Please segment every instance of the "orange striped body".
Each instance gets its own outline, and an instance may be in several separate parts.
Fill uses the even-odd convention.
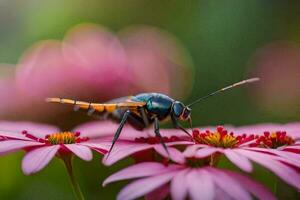
[[[87,110],[92,109],[96,111],[101,113],[106,112],[111,113],[120,108],[127,108],[130,110],[135,110],[139,107],[141,107],[145,105],[147,103],[143,102],[134,102],[129,99],[125,102],[111,103],[106,103],[100,104],[102,103],[91,103],[82,101],[78,101],[70,99],[58,98],[49,98],[48,97],[47,102],[55,103],[66,104],[72,105],[80,109]]]

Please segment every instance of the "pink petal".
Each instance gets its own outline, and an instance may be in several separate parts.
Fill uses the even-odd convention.
[[[300,154],[300,149],[294,148],[285,148],[284,151],[292,152],[293,153]]]
[[[120,137],[120,139],[134,141],[136,137],[137,138],[142,137],[146,137],[146,138],[150,136],[153,136],[154,134],[154,130],[150,128],[151,129],[145,129],[144,131],[140,131],[135,129],[128,125],[124,127],[122,133]]]
[[[113,136],[119,125],[110,121],[100,121],[102,122],[96,121],[98,122],[91,122],[80,125],[74,128],[74,131],[78,131],[82,134],[79,136],[93,138],[97,138],[109,136]]]
[[[252,170],[252,165],[250,161],[244,156],[239,154],[238,151],[236,151],[231,149],[228,149],[224,150],[224,153],[229,160],[237,166],[243,170],[247,172],[251,172]]]
[[[109,166],[122,159],[137,152],[151,148],[152,148],[152,146],[148,144],[139,144],[134,142],[122,141],[117,141],[117,143],[116,144],[111,152],[107,158],[108,153],[103,159],[103,164]]]
[[[210,146],[206,145],[200,145],[196,144],[194,145],[188,146],[183,153],[184,156],[187,157],[194,157],[196,152],[197,152],[197,149],[202,148],[206,148]]]
[[[234,199],[239,200],[251,200],[251,195],[241,186],[239,182],[237,182],[234,178],[229,176],[221,170],[219,170],[212,168],[207,168],[207,169],[210,173],[212,176],[215,183],[224,191]]]
[[[212,200],[214,199],[215,191],[214,193],[215,188],[213,180],[210,174],[207,172],[203,170],[199,169],[194,169],[196,170],[191,170],[187,175],[187,183],[190,196],[191,199],[196,200],[200,199],[203,200]]]
[[[15,140],[5,140],[0,142],[0,154],[4,154],[16,151],[22,149],[26,147],[30,147],[35,146],[46,145],[43,143],[41,143],[33,141]]]
[[[132,141],[124,140],[120,140],[116,142],[116,144],[113,149],[109,156],[107,157],[108,154],[104,157],[103,162],[106,165],[111,165],[120,160],[124,158],[137,152],[149,149],[151,149],[157,146],[163,146],[160,144],[155,144],[139,143]],[[191,143],[187,141],[179,141],[177,142],[172,142],[166,143],[166,146],[189,144]],[[176,155],[178,155],[178,152],[172,152]],[[163,153],[162,149],[160,152]]]
[[[179,172],[174,176],[171,182],[171,193],[172,199],[177,200],[185,200],[187,196],[188,188],[187,189],[186,174],[188,173],[189,169],[187,169]]]
[[[234,134],[235,133],[242,134],[246,133],[247,134],[263,134],[264,131],[271,131],[269,132],[277,131],[281,129],[281,126],[278,124],[274,124],[268,123],[270,124],[260,124],[247,126],[237,127],[236,126]]]
[[[40,148],[33,150],[27,153],[24,157],[22,161],[22,169],[24,173],[24,174],[29,175],[37,172],[44,168],[50,161],[53,158],[60,147],[59,145],[54,145],[52,146],[40,147]]]
[[[300,146],[297,142],[293,145],[286,146],[282,149],[288,148],[292,148],[300,150]]]
[[[262,152],[262,154],[265,153],[271,153],[276,155],[279,156],[278,159],[289,163],[292,165],[300,167],[300,155],[296,153],[274,149],[256,148],[253,147],[249,148],[243,148],[252,151]]]
[[[89,147],[83,146],[79,144],[66,144],[65,146],[72,152],[77,156],[82,159],[86,161],[88,161],[92,160],[93,157],[91,149]]]
[[[142,163],[131,166],[119,171],[120,172],[115,173],[104,180],[103,185],[104,186],[112,182],[128,179],[139,178],[161,174],[179,169],[180,169],[180,166],[174,165],[170,165],[167,167],[162,164],[154,162],[145,162],[143,163]]]
[[[204,148],[197,150],[196,154],[195,152],[195,157],[198,158],[202,158],[212,155],[212,154],[217,152],[220,151],[222,152],[222,149],[217,148],[213,147],[208,147]]]
[[[216,187],[215,190],[215,199],[218,200],[231,200],[234,199],[230,196],[224,191],[220,188],[218,187]]]
[[[99,143],[92,141],[88,141],[90,142],[84,142],[80,143],[81,145],[86,146],[93,149],[97,150],[101,150],[108,151],[111,145],[111,142],[99,142]]]
[[[168,151],[170,155],[169,156],[168,154],[161,144],[159,145],[155,145],[154,149],[160,154],[166,158],[168,158],[170,156],[170,159],[175,162],[180,164],[184,164],[185,162],[185,158],[182,153],[183,152],[181,152],[175,148],[171,147],[168,147]]]
[[[147,178],[143,178],[139,180],[135,181],[131,183],[121,190],[117,197],[117,200],[130,200],[138,198],[143,196],[163,185],[170,181],[172,178],[177,172],[172,171],[167,173],[166,173],[155,176],[152,176]]]
[[[252,193],[257,199],[274,200],[276,199],[270,191],[263,185],[250,179],[247,177],[237,173],[232,172],[228,170],[226,170],[226,174],[227,174],[231,177],[232,177],[239,182],[240,185],[248,191]]]
[[[30,139],[26,137],[21,133],[23,132],[18,132],[7,130],[7,131],[2,129],[0,132],[0,136],[4,137],[17,139],[24,140],[30,140]]]
[[[145,200],[162,200],[166,199],[166,198],[169,194],[169,185],[167,184],[153,191],[145,196]]]
[[[290,167],[284,164],[277,160],[276,156],[274,156],[253,151],[244,150],[240,149],[239,152],[249,159],[254,160],[252,161],[256,162],[270,170],[278,176],[289,184],[297,188],[298,189],[300,189],[300,177],[299,173],[298,173]]]
[[[59,132],[59,130],[57,127],[45,124],[36,123],[30,122],[17,122],[1,121],[0,124],[0,130],[4,130],[15,131],[16,133],[20,132],[20,134],[25,130],[37,137],[42,138],[43,138],[48,134]]]

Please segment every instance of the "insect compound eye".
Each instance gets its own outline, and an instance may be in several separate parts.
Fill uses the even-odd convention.
[[[176,117],[180,117],[183,112],[184,108],[184,105],[180,102],[175,102],[173,105],[173,112]]]
[[[187,119],[190,115],[191,111],[191,109],[187,107],[187,108],[184,109],[182,116],[183,119]]]

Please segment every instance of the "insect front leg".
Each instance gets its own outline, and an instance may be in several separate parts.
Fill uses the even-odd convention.
[[[107,157],[108,157],[113,148],[113,147],[118,139],[123,128],[127,120],[129,115],[130,115],[130,111],[128,110],[127,109],[123,115],[122,119],[118,128],[116,132],[112,141],[112,144],[108,152]]]
[[[146,114],[145,108],[143,107],[142,107],[138,110],[140,110],[140,113],[142,117],[145,127],[148,127],[150,123],[149,122],[148,118]]]
[[[164,142],[159,130],[159,121],[157,117],[155,117],[154,126],[154,131],[156,136],[160,138],[160,141],[163,147],[167,153],[169,158],[170,156],[170,155],[166,145]]]
[[[190,133],[185,129],[182,127],[180,123],[179,123],[174,115],[171,115],[171,119],[173,124],[175,128],[178,128],[184,132],[190,137],[192,137]]]

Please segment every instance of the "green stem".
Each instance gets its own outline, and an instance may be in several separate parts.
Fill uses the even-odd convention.
[[[273,187],[273,191],[276,197],[277,193],[277,186],[278,182],[277,184],[278,180],[277,182],[277,177],[275,177],[274,186]]]
[[[62,159],[64,163],[68,173],[73,190],[75,196],[77,200],[84,200],[84,197],[81,190],[79,185],[75,178],[73,170],[72,161],[72,156],[64,156]]]

